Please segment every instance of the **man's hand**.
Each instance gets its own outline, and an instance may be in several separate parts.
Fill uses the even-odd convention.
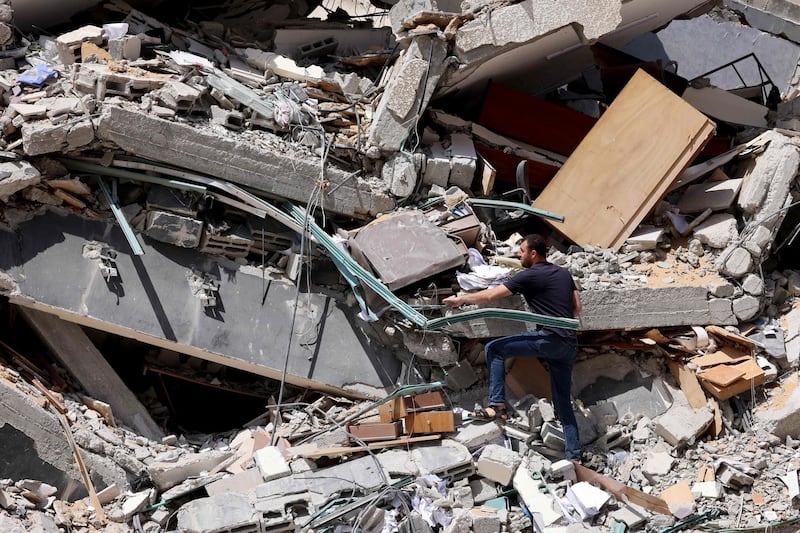
[[[442,303],[446,304],[452,307],[457,307],[464,304],[463,297],[454,295],[443,299]]]

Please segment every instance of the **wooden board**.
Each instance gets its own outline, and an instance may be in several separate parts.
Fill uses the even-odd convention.
[[[681,389],[692,407],[696,409],[704,407],[707,402],[706,396],[699,382],[695,373],[684,365],[668,359],[667,363],[673,376],[679,384]]]
[[[717,365],[701,373],[700,376],[705,380],[720,387],[724,387],[732,383],[744,375],[745,371],[737,365]]]
[[[724,387],[721,387],[707,380],[703,379],[703,375],[699,376],[700,381],[703,387],[714,396],[721,400],[725,400],[742,393],[748,391],[753,387],[761,386],[765,380],[765,375],[754,359],[751,359],[733,366],[740,367],[745,370],[741,378]]]
[[[565,223],[554,223],[553,227],[577,244],[619,248],[701,150],[714,133],[714,123],[643,71],[638,71],[533,204],[537,208],[565,215]]]
[[[750,354],[734,347],[730,347],[722,346],[719,350],[700,356],[690,359],[691,363],[701,368],[706,368],[721,364],[728,364],[741,362],[750,358]]]

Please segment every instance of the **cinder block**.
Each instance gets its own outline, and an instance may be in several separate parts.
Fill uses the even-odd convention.
[[[502,446],[491,444],[485,447],[478,460],[477,465],[477,473],[484,477],[497,482],[505,486],[511,483],[514,475],[522,460],[518,453]]]
[[[162,211],[148,211],[146,219],[144,234],[158,241],[186,248],[196,248],[200,243],[203,226],[203,222],[199,220]]]

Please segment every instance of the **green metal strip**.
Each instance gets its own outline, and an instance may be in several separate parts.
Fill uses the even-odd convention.
[[[206,187],[202,186],[130,171],[116,168],[107,167],[100,165],[87,162],[64,158],[57,159],[70,170],[104,176],[108,176],[144,182],[157,184],[202,194],[206,192]]]
[[[565,217],[554,213],[536,208],[528,204],[515,202],[478,198],[467,198],[466,201],[471,205],[483,207],[511,210],[522,210],[526,212],[540,217],[559,222],[564,222]],[[437,197],[429,200],[418,207],[423,210],[444,203],[444,197]]]
[[[452,324],[467,322],[471,320],[487,318],[497,318],[538,324],[544,326],[557,327],[566,329],[577,330],[579,326],[579,320],[575,319],[555,317],[549,316],[518,310],[495,308],[485,308],[464,312],[428,321],[425,325],[425,330],[436,330]]]

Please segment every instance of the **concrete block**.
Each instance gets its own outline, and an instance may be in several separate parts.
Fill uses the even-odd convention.
[[[576,481],[577,477],[574,464],[572,461],[564,459],[553,463],[550,466],[550,473],[553,478],[567,480],[572,482]]]
[[[5,533],[28,533],[27,528],[22,525],[22,522],[15,517],[13,517],[3,512],[0,516],[0,531],[3,531]]]
[[[565,447],[565,443],[563,431],[561,427],[552,422],[546,422],[542,424],[540,432],[542,440],[547,447],[553,450],[563,451]]]
[[[755,274],[747,274],[741,281],[742,289],[747,293],[754,296],[759,296],[763,294],[764,290],[764,282],[761,277]]]
[[[643,467],[642,465],[642,474],[654,485],[662,477],[668,475],[672,470],[675,464],[675,459],[668,453],[664,451],[652,451],[647,454]]]
[[[369,133],[368,142],[386,153],[399,151],[408,135],[418,120],[417,113],[426,108],[443,72],[446,67],[447,43],[439,39],[426,36],[420,36],[414,38],[395,66],[392,83],[387,86],[376,110]]]
[[[451,142],[450,151],[452,156],[450,173],[449,184],[457,186],[465,190],[470,190],[475,174],[477,162],[477,156],[471,136],[461,133],[456,133],[451,136]]]
[[[709,313],[709,319],[707,323],[721,325],[732,325],[737,323],[737,319],[733,311],[731,300],[724,298],[713,298],[708,301]]]
[[[110,54],[115,61],[126,60],[130,61],[140,58],[142,40],[137,36],[128,35],[120,38],[108,40],[108,50]]]
[[[459,356],[457,348],[449,335],[438,332],[421,332],[417,330],[408,330],[402,329],[402,333],[404,346],[413,354],[418,357],[427,360],[436,362],[440,364],[452,364],[458,362]]]
[[[157,460],[147,466],[147,471],[154,484],[160,491],[164,491],[182,482],[188,478],[210,470],[230,457],[232,452],[228,451],[206,451],[208,452],[186,454],[172,462]]]
[[[469,450],[463,445],[453,440],[443,439],[440,445],[414,448],[412,452],[412,459],[417,465],[422,474],[430,473],[443,477],[449,477],[455,480],[466,478],[475,473],[475,467]]]
[[[738,298],[734,299],[732,303],[733,311],[739,321],[746,321],[752,319],[758,315],[760,308],[760,300],[754,296],[748,294]]]
[[[433,531],[431,527],[425,519],[419,514],[415,512],[410,512],[398,525],[398,533],[432,533]]]
[[[498,495],[498,488],[494,481],[482,478],[470,481],[469,486],[472,492],[472,496],[475,504],[480,504],[497,497]]]
[[[752,270],[753,264],[753,258],[749,251],[742,247],[730,247],[721,253],[717,261],[716,265],[719,271],[723,274],[732,277],[736,279],[740,278]]]
[[[156,93],[157,99],[165,106],[178,112],[190,112],[202,94],[201,91],[187,84],[177,81],[167,81]]]
[[[29,512],[27,515],[29,522],[28,533],[60,533],[60,529],[56,524],[55,519],[51,516],[42,512]]]
[[[645,509],[630,503],[622,503],[619,509],[611,513],[611,517],[618,522],[624,523],[631,530],[635,530],[647,521],[650,515]]]
[[[258,49],[248,48],[238,50],[244,54],[245,61],[250,65],[265,71],[270,71],[280,76],[298,81],[311,82],[320,82],[325,76],[325,72],[321,67],[314,65],[307,67],[301,67],[293,60],[287,57],[271,52],[266,52]]]
[[[477,461],[477,473],[486,478],[499,483],[505,486],[509,484],[513,478],[514,474],[522,459],[518,453],[505,447],[494,444],[489,444],[484,449]]]
[[[37,155],[56,152],[63,153],[72,151],[91,143],[94,139],[94,128],[91,121],[87,119],[76,122],[54,125],[44,122],[28,124],[23,125],[22,130],[23,149],[26,155]]]
[[[466,447],[471,451],[476,450],[488,444],[499,444],[503,442],[503,431],[497,424],[480,424],[472,423],[460,427],[453,439]]]
[[[513,487],[518,491],[518,496],[525,504],[528,509],[534,511],[534,519],[543,526],[550,526],[563,518],[563,514],[558,504],[551,493],[546,493],[541,491],[540,487],[541,479],[533,479],[532,472],[539,472],[538,465],[533,465],[529,460],[523,462],[517,469],[513,479]]]
[[[145,507],[154,503],[156,494],[153,488],[141,491],[140,491],[125,497],[122,503],[122,511],[125,522],[129,521],[134,515],[142,511]]]
[[[671,445],[675,447],[680,447],[693,444],[699,437],[703,435],[713,421],[714,413],[708,406],[695,410],[686,403],[676,401],[668,411],[653,420],[655,432]]]
[[[795,439],[800,433],[800,388],[797,376],[793,375],[784,382],[783,387],[784,392],[776,397],[773,397],[772,406],[761,405],[754,411],[754,419],[765,432],[771,433],[784,440],[788,435]]]
[[[800,148],[788,137],[774,131],[766,131],[764,139],[770,141],[765,150],[757,156],[756,162],[743,185],[738,198],[738,206],[754,220],[761,220],[778,211],[783,207],[789,194],[790,188],[800,164]],[[773,216],[771,220],[765,220],[763,224],[768,227],[774,227],[778,220]]]
[[[424,184],[429,185],[437,185],[446,188],[450,174],[450,158],[442,143],[437,141],[429,146],[425,169],[422,179]]]
[[[694,237],[698,239],[703,244],[716,249],[724,249],[732,243],[738,241],[739,235],[736,218],[730,214],[725,213],[712,215],[694,229]]]
[[[250,468],[243,471],[210,483],[206,487],[206,491],[209,496],[214,496],[228,492],[235,492],[241,494],[249,494],[258,486],[265,482],[261,475],[261,471],[257,468]]]
[[[59,58],[64,65],[69,65],[75,62],[80,56],[80,50],[82,42],[89,42],[100,46],[103,42],[103,32],[102,28],[92,25],[87,25],[73,31],[63,34],[56,38],[56,48],[58,52]]]
[[[464,390],[470,387],[477,382],[478,378],[472,366],[468,361],[460,361],[455,365],[445,369],[445,382],[450,389],[458,391]]]
[[[196,499],[182,506],[178,512],[178,530],[187,533],[218,533],[234,531],[244,533],[261,532],[260,516],[244,496],[234,493],[227,493],[205,498]]]
[[[691,492],[694,497],[698,499],[703,498],[716,500],[721,498],[724,494],[721,483],[717,481],[708,481],[704,482],[695,482],[691,488]]]
[[[607,329],[659,327],[716,323],[721,324],[736,324],[733,314],[730,322],[719,322],[717,317],[712,323],[709,306],[708,291],[705,287],[664,287],[611,290],[583,290],[581,295],[585,309],[581,315],[581,330],[603,330]]]
[[[413,191],[417,182],[417,171],[414,160],[411,156],[403,153],[398,153],[385,161],[381,173],[385,188],[393,195],[402,198],[409,196]]]
[[[236,131],[243,129],[245,125],[245,117],[241,112],[233,110],[227,110],[215,105],[210,106],[211,118],[212,123],[217,124]]]
[[[412,476],[416,477],[419,473],[419,469],[412,459],[410,451],[402,449],[391,449],[382,452],[376,455],[384,470],[391,476]]]
[[[147,214],[144,234],[158,241],[186,248],[195,248],[199,246],[202,234],[203,226],[203,222],[193,218],[183,216],[168,212],[151,210]]]
[[[716,474],[717,478],[722,485],[738,489],[751,486],[753,485],[755,481],[753,477],[741,471],[727,463],[722,463],[718,468]]]
[[[0,201],[6,202],[10,196],[19,191],[35,185],[39,184],[41,180],[41,174],[37,169],[25,160],[16,161],[0,162]]]
[[[502,530],[501,522],[496,509],[474,508],[469,510],[472,521],[472,526],[471,531],[474,533],[495,533]]]
[[[258,469],[261,473],[264,481],[268,481],[289,475],[291,474],[291,470],[282,453],[276,446],[268,446],[255,451],[253,458]]]

